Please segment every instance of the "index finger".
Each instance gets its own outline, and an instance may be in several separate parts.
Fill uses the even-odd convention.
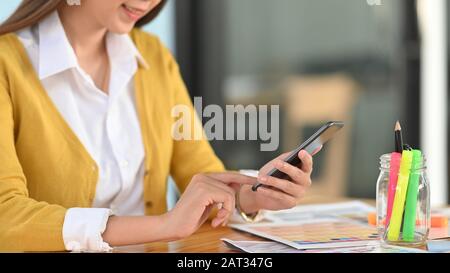
[[[222,181],[222,182],[227,184],[231,183],[242,184],[247,184],[252,185],[256,182],[256,178],[248,176],[238,173],[229,172],[226,172],[222,173],[208,173],[204,175],[211,177],[209,178],[211,178]]]
[[[298,156],[300,159],[302,163],[300,168],[301,168],[302,171],[308,174],[311,174],[313,166],[313,162],[312,157],[309,153],[303,150],[299,152]]]

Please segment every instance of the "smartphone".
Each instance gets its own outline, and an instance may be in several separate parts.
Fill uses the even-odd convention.
[[[344,127],[344,123],[340,121],[330,121],[324,125],[309,138],[291,153],[284,161],[292,165],[297,166],[301,166],[301,161],[298,156],[298,154],[301,150],[305,150],[310,154],[312,154],[318,149],[322,146],[334,136],[338,131]],[[282,179],[289,178],[286,174],[277,169],[273,169],[266,175]],[[256,191],[260,187],[265,185],[258,183],[252,187],[252,191]]]

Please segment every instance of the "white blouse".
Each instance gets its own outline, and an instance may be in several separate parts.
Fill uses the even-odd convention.
[[[35,26],[21,30],[17,34],[24,46],[37,73],[47,93],[65,120],[100,168],[93,208],[69,208],[66,214],[63,227],[63,237],[66,249],[74,251],[110,251],[110,246],[104,242],[101,235],[105,231],[109,215],[144,215],[145,209],[143,198],[143,185],[144,169],[143,164],[145,156],[138,117],[136,112],[133,79],[139,65],[149,68],[128,35],[107,34],[107,47],[111,68],[110,86],[107,94],[98,89],[91,78],[79,65],[75,53],[68,40],[57,12],[55,12]]]

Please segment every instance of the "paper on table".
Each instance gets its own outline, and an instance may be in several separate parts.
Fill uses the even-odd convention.
[[[437,240],[435,241],[430,241],[427,243],[428,249],[430,252],[441,253],[450,253],[450,241],[446,240]]]
[[[259,236],[268,239],[288,245],[297,249],[315,249],[322,248],[349,247],[367,245],[368,241],[377,240],[378,234],[375,228],[352,221],[333,218],[327,219],[312,219],[300,221],[264,223],[260,223],[249,225],[230,225],[230,227]]]
[[[235,241],[225,238],[220,239],[229,247],[248,253],[304,253],[306,250],[299,250],[280,243],[275,242],[271,241]]]
[[[332,217],[349,218],[355,220],[367,222],[367,213],[375,211],[375,208],[360,201],[353,201],[349,202],[314,205],[301,205],[288,210],[278,211],[266,211],[265,218],[273,222],[284,221],[292,221]]]
[[[232,248],[248,253],[426,253],[426,251],[416,249],[393,246],[384,246],[382,247],[378,241],[374,241],[368,242],[365,246],[340,248],[322,249],[300,250],[290,247],[280,243],[275,242],[259,241],[235,241],[228,239],[222,238],[222,241]]]

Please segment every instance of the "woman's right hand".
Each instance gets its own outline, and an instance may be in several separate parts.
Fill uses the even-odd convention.
[[[187,188],[174,208],[165,215],[166,231],[170,234],[172,238],[179,239],[184,238],[194,233],[208,218],[213,208],[218,207],[219,209],[217,214],[210,224],[214,227],[225,224],[234,211],[235,207],[235,198],[236,190],[243,184],[253,185],[257,179],[236,173],[227,172],[223,173],[199,174],[194,176]]]

